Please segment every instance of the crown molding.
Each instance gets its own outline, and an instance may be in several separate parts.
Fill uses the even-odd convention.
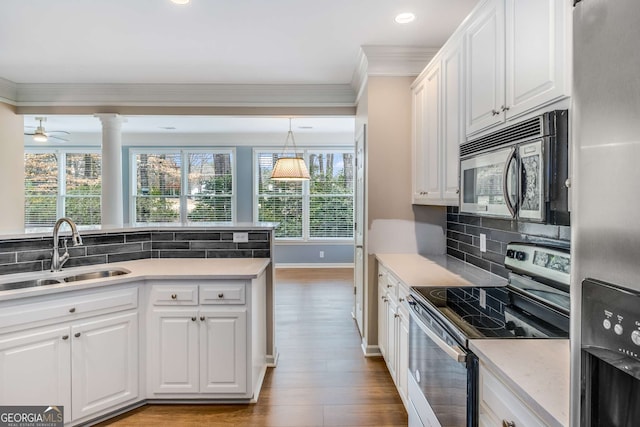
[[[16,105],[17,96],[18,92],[18,85],[11,81],[1,78],[0,79],[0,101],[13,105]]]
[[[15,104],[19,107],[79,107],[86,106],[137,107],[141,106],[160,107],[353,107],[355,103],[355,95],[351,85],[347,84],[218,84],[16,84]]]
[[[425,47],[389,46],[361,46],[358,56],[356,67],[352,78],[351,85],[356,95],[356,103],[358,102],[366,85],[369,76],[405,77],[410,76],[417,76],[438,52],[441,48]]]

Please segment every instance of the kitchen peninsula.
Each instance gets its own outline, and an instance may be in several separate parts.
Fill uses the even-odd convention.
[[[17,236],[0,241],[0,255],[15,262],[0,265],[0,287],[7,285],[0,293],[0,358],[3,368],[0,380],[0,403],[4,405],[64,405],[65,424],[75,425],[109,416],[149,402],[249,402],[257,400],[267,366],[274,366],[277,356],[273,338],[273,303],[272,224],[255,224],[229,227],[129,229],[82,233],[85,245],[68,249],[76,266],[54,273],[48,272],[52,243],[50,237]],[[47,285],[12,289],[9,284],[47,277]],[[29,269],[20,273],[6,273],[21,269]]]

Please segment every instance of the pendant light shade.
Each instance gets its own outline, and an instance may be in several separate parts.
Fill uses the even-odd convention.
[[[295,144],[295,140],[291,128],[291,117],[289,120],[289,131],[288,131],[282,155],[275,163],[270,179],[274,180],[289,181],[301,181],[310,179],[310,174],[303,158],[301,157],[297,157],[297,148]],[[286,153],[289,142],[290,139],[293,146],[293,151],[292,156],[287,157]]]

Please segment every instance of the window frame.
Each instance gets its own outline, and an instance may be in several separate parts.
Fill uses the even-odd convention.
[[[129,168],[130,178],[129,193],[128,197],[129,201],[129,215],[130,223],[135,226],[145,226],[157,224],[172,224],[185,226],[190,225],[223,224],[227,225],[236,223],[237,213],[237,163],[236,151],[234,147],[227,147],[187,148],[175,147],[138,147],[129,149]],[[136,156],[140,154],[158,155],[165,154],[179,154],[181,163],[180,166],[180,196],[179,221],[173,222],[138,222],[136,215],[137,177],[137,167]],[[231,209],[231,221],[205,222],[194,222],[188,220],[187,201],[190,195],[188,193],[189,182],[188,169],[188,158],[189,154],[230,154],[230,159],[232,180]]]
[[[297,244],[352,244],[355,240],[355,234],[351,237],[310,237],[310,203],[312,196],[310,190],[310,181],[302,181],[302,237],[277,237],[273,236],[276,243]],[[254,222],[258,222],[259,214],[259,199],[261,195],[259,193],[259,154],[278,154],[282,153],[282,148],[274,147],[260,147],[253,149],[252,171],[253,177],[253,218]],[[298,147],[297,151],[301,153],[307,165],[309,165],[309,154],[323,154],[332,153],[337,154],[350,153],[353,155],[354,169],[355,172],[355,147],[315,146],[309,146],[305,147]],[[354,186],[351,196],[354,204],[353,213],[353,223],[355,223],[355,181]],[[331,196],[341,196],[338,194],[332,194]]]
[[[67,197],[77,198],[84,197],[95,197],[98,195],[77,196],[79,195],[67,196],[67,179],[66,162],[68,154],[99,154],[102,168],[102,152],[100,148],[85,146],[66,146],[64,147],[25,147],[23,156],[30,154],[55,154],[57,157],[57,172],[58,186],[55,197],[56,203],[56,218],[60,218],[66,216],[66,204],[65,202]],[[26,210],[23,215],[25,232],[37,232],[41,230],[50,229],[55,224],[38,226],[27,226],[26,215]],[[87,224],[79,225],[79,228],[86,229],[94,229],[101,226],[101,222],[97,224]],[[24,188],[25,205],[28,197],[26,193],[26,188]],[[100,194],[100,204],[102,204],[102,197]],[[23,186],[26,179],[26,175],[23,179]],[[102,185],[102,173],[101,175],[101,187]]]

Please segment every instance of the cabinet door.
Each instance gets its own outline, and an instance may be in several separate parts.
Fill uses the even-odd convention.
[[[423,80],[413,89],[412,98],[412,157],[413,161],[412,168],[412,183],[413,191],[412,202],[415,204],[423,203],[427,192],[426,164],[427,152],[426,154],[427,140],[425,117],[426,82]]]
[[[209,310],[201,310],[200,315],[206,319],[200,326],[201,349],[200,354],[200,392],[207,393],[247,393],[247,354],[248,350],[247,343],[247,309],[238,309],[233,311]]]
[[[79,419],[138,397],[138,314],[134,312],[79,324],[72,327],[72,376],[73,398],[72,407],[73,419]]]
[[[569,37],[567,33],[570,3],[556,0],[506,0],[506,104],[509,109],[507,113],[509,119],[515,118],[525,113],[569,95],[568,69],[569,65]]]
[[[0,405],[53,405],[64,406],[65,412],[65,422],[70,421],[71,409],[71,403],[70,332],[69,327],[50,327],[25,331],[0,338]]]
[[[474,20],[465,33],[466,65],[466,130],[467,136],[503,122],[505,117],[502,111],[505,100],[505,60],[504,39],[505,35],[504,22],[504,0],[489,0]]]
[[[463,81],[462,66],[463,52],[461,38],[458,42],[448,45],[447,50],[443,55],[442,60],[442,151],[443,157],[441,166],[443,185],[442,197],[448,205],[459,206],[459,145],[465,141],[463,113],[462,109],[464,104],[462,87]]]
[[[428,202],[432,200],[441,200],[441,167],[440,167],[442,155],[441,150],[441,79],[441,65],[440,61],[436,61],[432,66],[425,79],[424,120],[425,131],[424,150],[424,162],[421,166],[425,169],[424,176],[425,181],[424,186],[426,193],[424,197]]]
[[[394,381],[397,381],[396,372],[397,349],[396,334],[396,320],[397,314],[396,312],[397,306],[392,298],[388,298],[386,305],[386,329],[387,327],[386,358],[387,366]]]
[[[396,321],[397,327],[397,341],[398,345],[397,358],[397,364],[398,368],[397,373],[397,386],[400,394],[406,403],[408,395],[408,381],[409,337],[409,320],[406,314],[399,310],[399,316]]]
[[[147,356],[149,363],[147,372],[149,387],[152,393],[199,393],[199,325],[198,311],[194,309],[183,309],[173,310],[167,309],[165,310],[155,310],[150,314],[147,330],[148,341]]]

